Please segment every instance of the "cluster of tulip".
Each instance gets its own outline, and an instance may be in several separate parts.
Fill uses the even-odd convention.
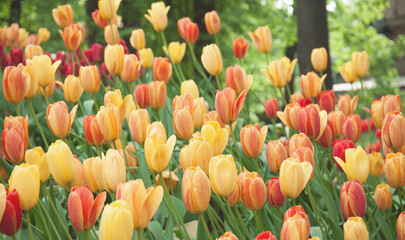
[[[198,40],[199,28],[188,16],[177,21],[179,35],[187,43],[173,42],[167,44],[164,33],[168,23],[169,7],[162,2],[153,3],[145,17],[163,38],[165,57],[155,57],[151,49],[146,47],[145,35],[142,29],[133,30],[129,43],[138,53],[130,54],[124,40],[120,39],[118,27],[121,20],[117,13],[120,0],[100,0],[98,7],[92,14],[93,21],[103,29],[107,45],[104,50],[101,44],[94,44],[83,52],[81,46],[85,40],[85,28],[79,23],[74,23],[71,5],[57,6],[52,13],[68,53],[68,61],[65,53],[45,54],[39,44],[49,39],[49,31],[40,28],[38,35],[30,35],[16,24],[0,29],[0,43],[12,49],[9,57],[1,44],[0,60],[3,67],[2,90],[4,99],[15,107],[15,115],[4,118],[1,143],[0,226],[0,232],[15,237],[25,220],[30,238],[70,239],[74,237],[92,239],[131,239],[135,230],[140,240],[144,235],[157,239],[171,239],[175,233],[179,239],[189,239],[196,234],[198,238],[213,239],[310,239],[370,239],[393,239],[395,229],[392,219],[396,220],[397,239],[405,239],[405,215],[403,202],[405,181],[405,121],[399,96],[388,95],[374,101],[365,112],[373,117],[363,121],[356,111],[358,96],[353,92],[339,96],[336,103],[334,90],[325,90],[323,72],[329,63],[325,48],[312,50],[311,62],[315,71],[300,75],[301,91],[291,94],[288,83],[292,80],[296,60],[285,58],[269,62],[268,54],[272,47],[271,31],[266,25],[248,34],[258,50],[266,55],[268,68],[260,70],[280,92],[285,106],[281,112],[276,94],[264,103],[265,113],[273,124],[261,126],[239,117],[254,79],[241,67],[250,42],[240,37],[233,40],[233,55],[240,63],[226,68],[224,89],[219,78],[223,70],[223,61],[218,43],[203,47],[200,62],[195,55],[192,45]],[[352,83],[366,75],[369,67],[367,52],[354,52],[350,61],[339,69],[345,82]],[[200,81],[187,80],[180,67],[187,46]],[[215,10],[205,14],[206,31],[216,40],[220,29],[220,18]],[[378,140],[363,149],[359,144],[362,132],[370,132],[375,126]],[[40,135],[30,132],[28,116],[22,117],[27,103]],[[199,220],[198,232],[194,233],[187,227],[193,220]],[[61,89],[66,101],[61,101],[53,94]],[[217,89],[211,85],[207,72],[216,78]],[[209,111],[210,107],[206,99],[212,95],[215,110]],[[46,102],[46,113],[36,114]],[[284,97],[283,87],[289,93],[289,104]],[[281,128],[275,124],[277,118],[286,126]],[[43,130],[41,120],[46,120],[48,129]],[[180,192],[175,190],[178,182],[182,182]],[[208,91],[202,91],[201,85],[206,83]],[[335,209],[340,204],[341,213]]]

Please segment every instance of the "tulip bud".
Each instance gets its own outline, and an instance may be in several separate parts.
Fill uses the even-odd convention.
[[[83,162],[83,166],[84,178],[88,187],[89,187],[92,192],[97,193],[101,192],[104,190],[103,183],[102,171],[103,167],[103,162],[100,157],[95,157],[87,159]]]
[[[283,112],[282,111],[278,111],[277,114],[278,118],[280,119],[283,124],[287,126],[293,130],[299,130],[299,120],[298,122],[299,113],[302,108],[298,103],[290,103],[289,105],[288,103]]]
[[[104,52],[104,61],[106,66],[109,73],[113,75],[118,75],[122,73],[124,65],[124,49],[121,44],[117,44],[113,45],[107,45]]]
[[[247,92],[246,91],[242,91],[242,92],[237,98],[236,93],[233,89],[232,89],[228,87],[220,91],[217,90],[215,101],[215,107],[219,117],[225,124],[231,124],[236,121],[241,110],[246,97]]]
[[[145,156],[147,164],[150,170],[156,173],[162,172],[167,166],[171,157],[176,141],[176,136],[171,136],[166,142],[166,136],[164,132],[164,135],[160,133],[150,136],[148,136],[145,141],[144,146]]]
[[[196,84],[193,80],[186,80],[181,83],[181,95],[183,95],[187,93],[190,93],[193,97],[194,99],[199,98],[199,92],[198,88]]]
[[[85,137],[88,144],[94,146],[98,146],[104,143],[104,137],[97,122],[96,116],[94,115],[87,115],[86,117],[85,115],[83,122]]]
[[[358,77],[361,78],[362,78],[367,74],[369,67],[369,58],[367,52],[363,51],[361,52],[353,52],[351,58],[352,65],[354,74]]]
[[[218,238],[218,240],[238,240],[238,238],[231,232],[225,232],[223,235]]]
[[[358,96],[356,95],[352,100],[351,97],[347,94],[343,94],[345,95],[340,95],[337,102],[337,106],[339,110],[343,112],[346,117],[354,113],[355,109],[356,109],[358,100]]]
[[[109,21],[105,20],[101,15],[101,11],[100,13],[99,9],[95,9],[97,10],[94,10],[91,14],[93,20],[100,28],[104,28],[108,26],[109,25]]]
[[[304,217],[300,214],[296,214],[291,217],[288,217],[284,222],[281,231],[280,235],[280,239],[291,240],[300,240],[309,239],[309,227],[310,229],[309,223],[307,217]]]
[[[277,140],[273,141],[269,141],[267,145],[266,152],[266,156],[268,165],[270,168],[272,172],[278,172],[282,163],[286,158],[287,160],[287,152],[281,140]]]
[[[75,103],[75,102],[79,101],[80,98],[83,92],[83,89],[79,78],[75,76],[71,75],[70,75],[65,79],[64,83],[63,88],[65,100],[71,103]]]
[[[397,240],[404,240],[405,238],[405,212],[402,212],[398,217],[397,219],[396,226]]]
[[[242,37],[237,37],[239,38],[233,39],[233,53],[234,57],[240,59],[244,58],[245,55],[247,51],[249,46],[249,42],[244,40]]]
[[[359,217],[363,217],[365,213],[367,206],[366,198],[365,193],[363,187],[359,181],[355,180],[350,180],[352,181],[347,181],[342,185],[340,193],[340,206],[342,214],[345,220],[351,217],[357,216]]]
[[[383,174],[384,168],[384,160],[380,152],[373,152],[369,154],[368,153],[368,158],[370,167],[369,172],[370,170],[370,175],[375,177],[379,177]]]
[[[319,105],[321,110],[324,110],[328,112],[328,113],[334,110],[335,106],[335,94],[333,90],[325,90],[327,91],[320,92],[318,96],[318,105]]]
[[[54,78],[55,77],[55,73],[58,67],[61,62],[62,61],[58,60],[52,64],[51,58],[49,56],[45,55],[41,55],[39,56],[34,56],[33,60],[27,59],[27,66],[31,66],[33,71],[32,70],[32,74],[30,74],[31,78],[32,78],[36,79],[34,81],[38,82],[39,86],[44,88],[47,87]]]
[[[124,82],[129,83],[131,83],[137,80],[138,78],[141,67],[142,66],[140,61],[138,61],[138,59],[136,55],[132,54],[125,54],[124,57],[124,64],[123,71],[121,74],[121,76]]]
[[[318,141],[321,137],[326,127],[327,123],[327,114],[325,110],[320,111],[318,106],[316,105],[309,105],[304,108],[302,108],[299,112],[298,118],[299,124],[299,130],[307,135],[310,139],[315,139],[313,140]]]
[[[216,35],[220,30],[220,19],[216,11],[214,10],[206,13],[205,12],[204,18],[206,29],[209,35]]]
[[[64,101],[60,101],[53,104],[50,104],[47,109],[47,115],[46,115],[49,128],[56,137],[60,138],[64,138],[68,135],[70,134],[71,126],[73,124],[74,118],[75,117],[78,106],[77,104],[73,109],[72,109],[70,113],[68,112],[68,108],[65,102]]]
[[[114,24],[110,25],[110,24],[105,27],[104,28],[104,38],[106,43],[110,45],[114,45],[116,43],[120,41],[120,38],[118,30],[118,26]]]
[[[122,126],[118,109],[115,105],[110,105],[106,107],[102,106],[96,116],[97,122],[98,125],[102,134],[107,142],[110,142],[114,140],[119,138],[121,136]]]
[[[298,159],[301,162],[307,162],[311,164],[312,168],[311,175],[308,181],[310,181],[313,179],[314,173],[314,167],[315,169],[314,162],[314,153],[310,148],[306,147],[301,147],[297,149],[289,156],[292,158]]]
[[[384,142],[384,143],[387,147],[392,149],[395,151],[399,150],[405,143],[405,119],[402,113],[400,112],[391,112],[386,115],[384,121],[383,120],[382,134],[382,138]]]
[[[295,206],[293,206],[288,209],[285,213],[283,219],[283,223],[285,223],[289,219],[295,217],[296,215],[301,217],[301,218],[305,220],[308,231],[310,231],[310,223],[307,215],[303,207],[299,205]]]
[[[236,165],[232,155],[219,155],[211,158],[209,165],[209,173],[211,185],[214,192],[218,195],[222,197],[227,197],[232,194],[236,186],[237,178],[238,177],[237,172]]]
[[[134,97],[138,106],[141,108],[145,108],[149,107],[149,84],[143,84],[141,83],[137,85],[134,92]]]
[[[153,77],[155,81],[162,81],[166,83],[168,83],[171,77],[172,73],[172,66],[168,58],[156,57],[153,62]]]
[[[207,176],[198,165],[197,167],[191,167],[187,168],[184,172],[182,183],[182,194],[184,205],[189,212],[194,214],[199,213],[206,211],[209,205],[209,202],[211,198],[211,189],[209,180]]]
[[[18,126],[7,126],[6,122],[8,121],[6,117],[5,126],[2,132],[1,146],[5,157],[9,162],[16,164],[20,164],[24,159],[25,152],[28,145],[28,119],[27,117],[22,126],[26,125],[22,129]]]
[[[384,165],[384,170],[387,181],[391,188],[398,188],[404,186],[405,186],[405,177],[403,173],[405,172],[405,156],[401,153],[389,153],[386,157]]]
[[[138,110],[132,111],[131,116],[130,114],[129,126],[132,136],[137,143],[141,145],[143,145],[144,142],[146,138],[146,131],[147,127],[150,123],[150,120],[148,112],[144,109],[140,109]]]
[[[22,210],[27,211],[33,208],[36,204],[38,200],[39,194],[40,181],[39,174],[39,170],[37,165],[22,164],[15,167],[10,177],[9,182],[9,187],[11,192],[14,188],[19,194],[19,202]]]
[[[372,104],[371,107],[371,116],[372,114],[373,121],[376,127],[381,129],[382,128],[382,124],[384,119],[384,115],[382,107],[383,106],[382,103],[381,99],[375,99]]]
[[[17,104],[23,100],[25,96],[28,92],[30,87],[31,76],[27,72],[23,70],[23,66],[13,67],[15,66],[9,66],[4,69],[2,85],[3,95],[7,102]]]
[[[266,200],[266,186],[263,180],[258,173],[254,172],[249,172],[245,171],[247,172],[243,172],[239,175],[239,179],[241,187],[241,191],[242,201],[245,207],[250,210],[260,210],[263,206]]]
[[[338,138],[342,136],[343,136],[343,125],[345,121],[345,116],[343,112],[341,111],[333,111],[328,114],[328,121],[331,121],[332,126],[334,135]]]
[[[262,53],[269,53],[272,47],[272,38],[270,28],[267,26],[260,26],[262,27],[258,27],[254,32],[249,32],[249,35],[251,39],[254,43],[257,49]]]
[[[102,171],[103,185],[105,190],[111,193],[115,193],[119,184],[126,182],[126,169],[124,160],[118,151],[113,149],[109,149],[106,154],[102,156]]]
[[[188,108],[181,108],[183,109],[176,110],[174,111],[173,116],[173,123],[176,134],[180,139],[182,139],[186,140],[190,138],[194,132],[194,123],[192,114]]]
[[[344,232],[344,239],[347,240],[368,240],[369,238],[369,234],[366,225],[361,217],[350,217],[343,226]]]
[[[152,65],[154,56],[152,50],[149,48],[145,48],[138,50],[139,57],[141,62],[142,62],[142,66],[147,69],[149,69]]]
[[[166,86],[165,82],[159,81],[154,81],[149,84],[148,98],[149,96],[149,103],[152,108],[156,110],[160,109],[165,105],[166,97]]]
[[[350,62],[343,63],[342,66],[339,67],[339,70],[340,74],[345,82],[351,84],[357,81],[358,79],[358,78],[355,74],[353,66],[352,61],[348,61]]]
[[[271,98],[273,99],[266,100],[265,103],[265,112],[268,118],[269,117],[271,119],[275,118],[277,115],[278,107],[278,103],[276,98]]]
[[[274,177],[267,181],[267,200],[270,206],[273,207],[282,207],[284,203],[285,199],[285,198],[281,191],[280,186],[279,178],[278,177]]]
[[[73,23],[73,15],[71,6],[68,4],[64,5],[58,5],[58,7],[54,9],[52,9],[52,14],[55,21],[60,28],[64,28],[68,26]]]
[[[58,140],[50,146],[47,153],[47,159],[48,167],[54,179],[57,184],[63,187],[67,187],[73,183],[76,177],[76,169],[74,161],[73,155],[67,144],[60,140]]]
[[[273,61],[269,64],[268,69],[261,69],[261,71],[271,82],[274,88],[280,88],[284,87],[287,83],[291,81],[292,76],[297,59],[290,61],[290,59],[286,57],[284,57],[284,58]]]
[[[39,56],[43,54],[43,50],[42,50],[41,46],[37,45],[28,45],[25,49],[24,54],[25,52],[25,58],[28,59],[33,59],[34,56]]]
[[[314,69],[318,72],[322,72],[327,69],[328,57],[326,49],[322,47],[323,48],[316,48],[312,50],[311,55],[311,63]]]
[[[163,48],[167,55],[169,55],[171,61],[175,64],[177,64],[181,62],[184,56],[186,49],[186,44],[184,43],[174,42],[170,42],[167,49],[165,46]]]
[[[326,74],[324,75],[320,78],[317,73],[312,72],[310,72],[305,75],[303,75],[302,73],[300,82],[301,84],[301,89],[303,93],[303,94],[306,98],[313,99],[321,92],[323,83],[326,77]]]
[[[201,131],[201,136],[207,139],[208,142],[211,146],[213,152],[213,156],[216,156],[222,153],[225,149],[228,143],[229,135],[227,130],[222,128],[221,127],[218,121],[209,121],[203,124]]]
[[[205,46],[202,51],[201,60],[204,67],[206,71],[210,74],[214,76],[217,76],[222,72],[223,68],[223,64],[221,52],[216,44],[211,44]]]
[[[92,93],[92,94],[98,92],[101,83],[98,69],[96,65],[93,65],[89,66],[82,66],[80,67],[79,76],[81,84],[85,92]]]
[[[353,148],[346,149],[345,152],[345,156],[346,162],[345,162],[341,159],[339,157],[335,157],[335,159],[346,174],[349,181],[350,180],[357,179],[360,183],[364,184],[366,181],[368,177],[369,173],[369,163],[367,153],[363,150],[361,146],[358,146],[357,149]]]
[[[64,31],[63,31],[59,29],[59,32],[64,42],[65,46],[68,51],[75,51],[79,48],[81,43],[83,42],[85,38],[85,34],[83,26],[82,26],[79,21],[78,23],[72,24],[64,28]]]
[[[186,17],[182,18],[177,21],[177,25],[180,36],[188,43],[194,43],[197,41],[199,34],[199,29],[197,24],[192,22],[190,18],[189,17]]]
[[[391,112],[402,112],[402,104],[399,95],[386,95],[381,98],[382,105],[383,119],[384,119],[387,114]]]
[[[33,165],[37,165],[39,172],[40,179],[41,183],[45,183],[48,179],[50,175],[50,172],[48,167],[47,158],[47,153],[46,155],[41,147],[36,147],[34,148],[26,151],[25,156],[25,160],[28,164]]]
[[[376,187],[374,195],[376,204],[382,211],[384,211],[388,209],[392,206],[392,196],[390,188],[387,184],[380,184]]]
[[[240,130],[240,138],[242,146],[243,151],[246,156],[252,158],[257,158],[260,153],[263,147],[264,142],[266,138],[268,127],[264,126],[260,129],[259,123],[254,125],[247,125]]]
[[[136,29],[131,32],[130,42],[131,46],[137,50],[139,50],[145,48],[145,35],[143,29]]]
[[[0,216],[0,232],[5,234],[8,236],[14,236],[15,233],[18,232],[22,225],[22,214],[20,205],[19,200],[19,196],[15,188],[11,191],[7,189],[2,185],[0,185],[2,189],[0,192],[0,202],[3,210]]]
[[[133,223],[131,206],[127,202],[122,200],[118,200],[106,205],[104,208],[101,218],[99,228],[99,240],[125,239],[132,239],[133,229]]]
[[[309,180],[313,169],[310,163],[306,162],[301,162],[297,159],[293,158],[288,158],[281,164],[280,171],[280,187],[283,195],[289,198],[293,199],[297,198],[305,187]]]
[[[265,231],[267,232],[263,232],[257,235],[254,240],[277,240],[275,236],[269,231]]]
[[[343,125],[343,134],[344,138],[352,140],[354,142],[356,142],[360,140],[361,136],[361,125],[362,125],[360,116],[357,114],[352,114],[347,117]]]
[[[227,68],[225,76],[226,86],[233,89],[236,93],[238,96],[243,90],[247,91],[249,90],[253,80],[253,75],[246,75],[246,71],[242,68],[237,64],[236,63],[235,67],[231,66]]]

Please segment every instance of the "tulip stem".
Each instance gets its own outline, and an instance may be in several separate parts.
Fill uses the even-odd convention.
[[[261,175],[260,166],[259,167],[258,157],[257,157],[253,159],[255,159],[255,161],[256,167],[259,175]]]
[[[237,218],[239,222],[240,226],[242,226],[242,230],[243,230],[247,237],[247,238],[252,239],[250,235],[250,233],[247,228],[244,222],[243,221],[243,220],[237,207],[235,206],[233,206],[233,209],[236,214]]]
[[[178,69],[181,77],[182,77],[183,81],[187,80],[186,79],[181,68],[180,64],[177,64]]]
[[[322,234],[324,238],[324,239],[328,239],[327,238],[322,225],[320,219],[318,215],[318,208],[316,207],[314,199],[312,193],[308,184],[307,185],[306,187],[308,195],[310,202],[310,204],[314,212],[315,216],[316,219],[318,223],[321,230]]]
[[[216,238],[219,236],[218,233],[218,229],[222,229],[221,228],[215,218],[212,214],[210,209],[210,205],[207,210],[207,214],[211,223],[212,227],[213,225],[214,234]]]
[[[94,103],[95,106],[97,111],[99,111],[99,107],[97,103],[97,101],[95,97],[95,94],[93,93],[91,94],[93,99]]]
[[[291,199],[292,201],[292,206],[296,206],[296,202],[295,199]]]
[[[90,240],[91,240],[89,233],[89,231],[86,231],[85,234],[87,239]]]
[[[258,210],[255,210],[253,211],[255,219],[259,229],[259,233],[263,232],[263,226],[261,220],[259,216],[259,214]]]
[[[169,115],[173,118],[173,114],[171,113],[167,104],[166,102],[165,105],[167,111]]]
[[[32,230],[30,216],[29,211],[25,211],[26,221],[27,219],[27,225],[30,237],[31,240],[33,240],[34,239]]]
[[[287,104],[286,100],[284,96],[281,88],[278,88],[280,92],[281,96],[282,99],[285,106],[287,106]]]
[[[237,231],[237,235],[238,234],[240,239],[243,239],[243,234],[242,234],[236,221],[232,212],[229,202],[227,198],[225,198],[225,202],[228,210],[228,212],[230,216],[234,226]]]
[[[220,89],[221,91],[222,87],[220,83],[220,81],[218,75],[215,76],[218,87],[219,91]]]
[[[403,201],[402,196],[403,198],[401,188],[400,186],[399,188],[397,188],[399,200],[400,202],[400,207],[402,213],[404,210],[403,205]]]
[[[368,216],[370,219],[372,225],[375,230],[376,234],[378,240],[382,240],[381,239],[379,235],[378,230],[375,224],[372,216],[368,208],[366,206],[366,211],[368,215]]]
[[[365,96],[364,93],[363,80],[361,77],[360,80],[362,92],[363,98]]]
[[[114,44],[117,44],[117,41],[114,34],[112,24],[112,20],[110,20],[110,28],[113,39]]]
[[[43,201],[38,201],[41,208],[47,219],[50,223],[51,226],[56,235],[57,239],[61,240],[61,236],[60,238],[59,233],[54,224],[54,223],[49,215],[49,214],[46,209],[42,202]],[[44,187],[46,187],[45,184]]]
[[[287,82],[286,87],[289,97],[290,102],[291,100],[291,91],[289,86],[289,82],[288,84]]]
[[[16,111],[17,115],[20,116],[21,116],[19,109],[17,104],[14,104]]]
[[[137,230],[137,234],[138,240],[142,240],[143,239],[142,234],[142,230]]]
[[[240,164],[240,171],[243,171],[243,162],[241,158],[241,157],[237,143],[235,136],[233,126],[232,128],[232,123],[230,126],[231,135],[232,135],[233,142],[235,146],[237,153]]]
[[[216,44],[218,47],[219,49],[220,47],[219,42],[217,36],[217,34],[215,34],[214,37]]]
[[[207,81],[208,81],[208,79],[203,70],[194,53],[193,47],[191,43],[188,43],[188,47],[189,47],[193,62],[195,67],[202,77]]]
[[[205,230],[210,240],[214,240],[213,239],[211,235],[209,230],[205,221],[205,219],[202,213],[199,214],[200,219],[203,224]]]
[[[333,168],[338,182],[341,187],[342,183],[338,174],[338,170],[333,160],[333,156],[331,152],[331,148],[328,148],[328,158],[332,167]]]
[[[47,94],[46,89],[47,88],[43,87],[44,96],[47,106],[49,105],[49,100]]]
[[[16,239],[15,235],[13,235],[11,236],[13,240],[17,240]]]
[[[47,149],[49,148],[49,146],[46,138],[44,134],[40,124],[38,120],[34,109],[30,100],[29,102],[28,100],[29,106],[34,117],[36,123],[40,132],[42,138]]]
[[[75,59],[74,51],[71,51],[70,54],[71,54],[71,58],[72,70],[72,74],[74,77],[75,73],[75,61],[74,57]]]

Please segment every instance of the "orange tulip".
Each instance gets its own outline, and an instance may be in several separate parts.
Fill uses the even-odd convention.
[[[306,134],[302,133],[298,133],[300,134],[295,134],[288,140],[286,148],[287,150],[288,156],[291,156],[293,152],[295,152],[298,148],[305,147],[309,148],[313,152],[314,152],[314,148],[311,141]]]
[[[328,122],[329,120],[331,121],[334,135],[338,138],[342,136],[343,136],[343,125],[345,121],[345,116],[343,112],[341,111],[333,111],[328,114]]]
[[[127,83],[131,83],[137,80],[139,75],[142,64],[142,62],[138,60],[137,56],[133,54],[125,54],[124,57],[124,61],[123,70],[121,74],[121,77],[123,81]]]
[[[318,106],[316,105],[310,105],[300,110],[298,118],[299,124],[299,130],[304,133],[310,138],[315,140],[316,141],[320,139],[326,127],[327,123],[327,114],[325,110],[320,111]]]
[[[96,116],[97,122],[98,125],[102,134],[107,142],[110,142],[117,139],[121,136],[122,127],[121,123],[120,116],[118,109],[115,105],[109,104],[111,105],[105,106],[107,107],[102,106]]]
[[[319,105],[321,110],[324,110],[328,112],[328,113],[334,110],[335,108],[335,94],[333,90],[325,90],[327,91],[320,92],[318,96],[318,105]]]
[[[66,49],[69,51],[76,51],[84,40],[85,36],[85,33],[83,27],[80,23],[76,23],[65,27],[63,31],[59,29],[59,32],[65,44]]]
[[[354,142],[358,142],[356,141],[360,140],[361,134],[361,126],[362,124],[360,116],[356,114],[352,114],[347,117],[343,125],[343,135],[345,139],[349,139],[353,141]]]
[[[218,238],[218,240],[238,240],[238,238],[231,232],[225,232],[223,235]]]
[[[187,168],[184,172],[182,183],[182,196],[184,205],[190,213],[201,213],[207,210],[211,196],[211,189],[210,182],[207,176],[198,165],[197,167],[191,167]]]
[[[358,96],[356,95],[352,100],[350,96],[351,95],[345,94],[344,95],[340,95],[337,102],[337,106],[339,110],[343,112],[346,117],[354,113],[355,109],[356,109],[358,100]]]
[[[313,178],[314,174],[314,153],[310,148],[306,147],[301,147],[297,149],[289,156],[292,158],[298,159],[301,162],[307,162],[311,164],[312,168],[312,172],[310,177],[309,180],[310,182]]]
[[[239,38],[233,39],[233,53],[234,57],[240,59],[244,58],[245,55],[247,51],[249,46],[249,42],[245,40],[241,37],[237,37]]]
[[[261,69],[261,72],[266,75],[266,76],[271,82],[274,88],[280,88],[284,87],[287,83],[291,81],[294,68],[297,61],[297,58],[290,62],[290,58],[285,57],[284,58],[273,61],[269,64],[268,69]]]
[[[240,130],[240,138],[242,146],[243,151],[246,156],[252,158],[257,158],[260,153],[263,147],[264,142],[266,139],[268,128],[267,126],[264,126],[260,129],[259,123],[254,125],[247,125]]]
[[[31,79],[30,74],[25,71],[23,66],[19,65],[18,67],[12,66],[8,66],[4,69],[3,76],[2,87],[3,91],[3,95],[6,100],[7,101],[14,104],[17,104],[23,100],[25,96],[28,92],[30,87],[30,83]]]
[[[131,46],[137,50],[139,50],[145,48],[145,35],[143,29],[136,29],[131,32],[130,42]]]
[[[322,72],[327,69],[328,57],[326,49],[323,47],[321,48],[316,48],[312,50],[311,55],[311,63],[314,69],[318,72]]]
[[[102,170],[103,172],[103,162],[100,157],[95,157],[87,159],[83,162],[83,168],[84,178],[88,187],[89,187],[92,192],[97,193],[101,192],[104,190],[103,183]]]
[[[335,139],[335,137],[333,129],[333,125],[331,120],[327,120],[327,123],[324,131],[321,137],[318,141],[318,144],[321,146],[325,148],[329,148],[333,143]]]
[[[383,106],[382,103],[381,99],[376,99],[372,102],[371,109],[371,113],[373,120],[373,122],[376,127],[381,129],[382,128],[382,124],[384,119],[384,115],[382,107]]]
[[[93,20],[100,28],[104,28],[109,25],[109,21],[106,20],[102,17],[100,12],[99,9],[95,9],[97,10],[94,10],[91,14]]]
[[[214,35],[218,33],[220,30],[220,19],[216,11],[214,10],[206,13],[205,13],[204,17],[206,29],[207,31],[210,35]]]
[[[307,215],[303,207],[299,205],[295,206],[290,207],[286,212],[285,212],[283,220],[283,223],[287,222],[289,219],[294,217],[298,216],[305,220],[306,224],[303,224],[302,227],[306,227],[308,230],[309,233],[310,229],[310,223]]]
[[[382,106],[383,118],[390,112],[402,112],[402,104],[399,95],[386,95],[381,98]]]
[[[237,120],[239,113],[241,110],[246,97],[247,92],[246,91],[242,91],[242,92],[237,99],[236,92],[232,89],[227,87],[221,91],[217,90],[217,92],[215,100],[215,107],[219,117],[225,124],[231,124]]]
[[[405,156],[401,153],[389,153],[386,157],[384,165],[384,170],[386,178],[388,183],[392,188],[396,188],[400,187],[405,186],[405,174],[404,176],[405,168]]]
[[[124,66],[124,50],[121,44],[116,44],[114,45],[107,45],[104,52],[104,61],[107,69],[110,74],[114,75],[118,75],[122,73]]]
[[[105,27],[104,28],[104,38],[106,43],[110,45],[113,45],[120,42],[120,36],[118,30],[118,26],[114,24],[110,25],[110,24]]]
[[[234,206],[237,203],[242,200],[241,192],[241,188],[239,178],[238,178],[236,186],[234,190],[231,195],[229,195],[227,199],[230,205],[230,206]]]
[[[382,211],[384,211],[392,207],[392,194],[390,188],[387,184],[380,184],[376,187],[374,195],[376,204]]]
[[[156,57],[153,62],[153,77],[155,81],[162,81],[166,83],[168,83],[171,77],[172,73],[172,66],[168,58]]]
[[[165,103],[166,99],[166,86],[165,82],[158,81],[154,81],[149,84],[149,92],[148,90],[149,102],[150,106],[154,109],[157,110],[163,107]]]
[[[266,156],[268,165],[273,172],[278,172],[282,163],[286,158],[287,160],[287,152],[281,140],[276,140],[274,141],[269,141],[267,145],[266,152]]]
[[[271,98],[273,99],[266,100],[265,103],[265,112],[268,118],[269,117],[271,119],[275,118],[277,115],[278,107],[278,103],[276,98]]]
[[[64,5],[58,5],[58,7],[54,9],[52,9],[52,14],[55,21],[60,28],[64,28],[68,26],[73,23],[73,15],[71,6],[68,4]]]
[[[319,93],[321,92],[323,83],[326,77],[325,73],[321,78],[314,72],[310,72],[305,75],[302,74],[300,79],[301,87],[303,94],[306,98],[313,99],[318,96]]]
[[[70,76],[67,76],[64,82],[63,87],[64,94],[65,100],[71,103],[75,103],[80,100],[81,97],[83,92],[83,89],[79,78],[73,75],[68,75]]]
[[[399,150],[405,143],[405,119],[401,112],[391,112],[386,115],[382,126],[382,138],[384,142],[387,147],[392,149],[395,151]]]
[[[243,174],[240,180],[241,188],[242,201],[245,207],[251,210],[259,210],[263,207],[266,200],[266,186],[263,180],[258,173],[254,172],[248,172]]]
[[[282,207],[284,203],[285,199],[285,198],[281,191],[280,186],[279,179],[278,177],[274,177],[269,180],[268,179],[267,188],[267,200],[270,206],[275,207]]]
[[[361,52],[353,52],[351,56],[351,60],[354,74],[358,77],[361,78],[362,78],[367,74],[369,67],[369,58],[367,52],[363,51]]]
[[[251,39],[254,43],[257,49],[262,53],[269,53],[272,47],[272,38],[270,28],[267,26],[260,26],[262,27],[258,27],[254,32],[249,32],[249,35]]]
[[[1,143],[3,152],[6,159],[12,163],[16,164],[20,164],[24,159],[25,152],[28,145],[28,117],[24,118],[20,117],[6,117],[4,124],[4,128],[2,132],[2,136]]]
[[[84,117],[83,124],[84,131],[86,140],[88,144],[93,146],[97,146],[101,145],[104,141],[104,137],[97,122],[96,116],[94,115],[88,115]]]
[[[404,240],[405,238],[405,212],[402,212],[398,217],[397,219],[396,226],[397,240]]]
[[[192,22],[190,18],[189,17],[186,17],[182,18],[177,21],[177,25],[180,36],[188,43],[194,43],[197,41],[199,34],[199,29],[197,24]]]
[[[43,50],[42,50],[41,46],[37,45],[27,45],[27,47],[26,47],[24,52],[25,54],[26,59],[33,59],[34,56],[38,56],[43,54]]]
[[[174,111],[173,116],[173,123],[176,134],[180,139],[182,139],[186,140],[190,138],[194,132],[194,123],[192,114],[188,108],[181,108],[183,109],[176,110]]]
[[[146,133],[147,127],[150,123],[150,118],[148,112],[144,109],[140,109],[131,112],[129,123],[129,127],[133,138],[138,144],[143,145],[144,142],[146,138]]]
[[[98,69],[96,65],[93,65],[89,66],[82,66],[80,67],[79,76],[81,84],[85,92],[92,93],[97,93],[100,88],[101,83]]]
[[[373,152],[369,154],[368,155],[369,165],[369,169],[370,175],[375,177],[379,177],[383,174],[384,168],[384,160],[380,152]]]
[[[141,83],[137,85],[134,91],[134,97],[138,106],[141,108],[145,108],[149,107],[149,84],[143,84]]]
[[[49,128],[56,137],[60,138],[64,138],[68,135],[70,134],[71,126],[73,124],[74,118],[75,117],[78,106],[77,104],[73,109],[72,109],[70,113],[68,112],[68,108],[65,102],[64,101],[60,101],[53,104],[50,104],[47,109],[47,115],[46,115]]]
[[[283,112],[282,111],[278,111],[277,114],[278,118],[282,121],[283,124],[294,130],[299,130],[299,120],[298,122],[299,113],[302,108],[298,103],[290,103],[289,105],[288,103]]]
[[[367,206],[366,198],[364,190],[362,185],[359,181],[355,180],[351,180],[344,183],[341,188],[340,195],[340,206],[342,214],[345,220],[351,217],[357,216],[359,217],[363,217],[365,213]]]
[[[217,45],[215,44],[209,44],[211,45],[207,45],[203,48],[201,57],[201,61],[206,71],[210,74],[214,76],[217,76],[222,72],[223,68],[223,62],[221,53]]]
[[[236,93],[237,95],[241,94],[243,90],[247,91],[249,90],[253,80],[253,75],[246,75],[246,71],[242,68],[237,64],[236,63],[235,67],[231,66],[227,68],[225,76],[226,86],[233,89]]]

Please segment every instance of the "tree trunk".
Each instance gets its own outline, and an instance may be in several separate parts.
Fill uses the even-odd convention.
[[[286,52],[286,57],[290,59],[290,61],[292,61],[294,60],[297,47],[297,43],[294,44],[294,45],[287,47]],[[290,81],[288,84],[290,90],[292,95],[294,92],[294,81]],[[286,92],[285,90],[284,95],[287,102],[288,104],[290,100],[290,97],[287,90]],[[291,79],[294,79],[294,73],[293,71],[293,75]]]
[[[20,19],[21,11],[21,0],[15,0],[11,2],[10,7],[10,11],[9,24],[15,23],[19,23]]]
[[[310,71],[314,71],[310,59],[311,53],[314,48],[324,47],[328,53],[328,65],[325,72],[327,75],[325,82],[327,89],[331,89],[333,85],[333,82],[330,65],[328,34],[327,14],[326,5],[326,0],[297,0],[297,13],[298,35],[298,60],[301,73],[305,74]]]

